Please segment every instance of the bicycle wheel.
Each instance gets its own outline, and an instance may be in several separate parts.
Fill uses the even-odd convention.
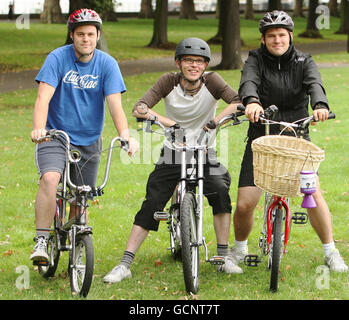
[[[91,236],[87,234],[83,234],[76,237],[75,250],[75,258],[73,261],[72,252],[70,252],[69,263],[69,272],[71,289],[72,293],[77,293],[85,297],[86,297],[89,291],[92,281],[93,276],[94,258],[94,253]]]
[[[55,273],[58,266],[60,256],[60,252],[58,249],[59,234],[58,233],[57,226],[60,225],[58,219],[61,219],[62,213],[62,200],[57,198],[56,213],[54,219],[54,230],[51,230],[48,242],[48,247],[47,247],[49,259],[47,263],[41,264],[43,263],[38,262],[38,270],[41,275],[46,278],[53,277]]]
[[[182,261],[185,285],[186,289],[188,293],[197,293],[198,289],[199,275],[199,248],[197,244],[196,221],[195,210],[196,212],[196,201],[194,195],[189,192],[184,195],[183,201],[181,205],[181,213],[180,217],[181,229],[182,251]]]
[[[45,278],[53,277],[56,271],[58,264],[60,255],[60,251],[58,249],[58,236],[57,232],[53,231],[50,235],[48,242],[48,253],[49,259],[47,263],[41,263],[40,260],[37,264],[39,273]]]
[[[271,248],[270,271],[271,272],[270,279],[270,285],[269,287],[270,291],[275,292],[278,290],[278,280],[279,274],[280,264],[282,253],[282,231],[283,213],[283,209],[276,209],[275,214],[273,225],[272,245]]]

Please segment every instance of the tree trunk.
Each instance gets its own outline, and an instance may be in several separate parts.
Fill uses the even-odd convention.
[[[184,19],[192,19],[196,20],[198,19],[196,15],[195,10],[194,1],[192,0],[182,0],[180,10],[180,14],[179,18]]]
[[[339,15],[338,4],[337,0],[330,0],[329,3],[330,16],[338,17]]]
[[[253,0],[247,0],[246,4],[245,15],[245,19],[252,20],[254,20],[254,15],[253,4]]]
[[[221,63],[217,66],[213,68],[215,69],[225,70],[232,69],[239,69],[242,67],[241,50],[240,25],[239,4],[239,0],[228,0],[220,2],[222,8],[220,12],[221,16],[221,20],[223,17],[224,23],[223,31],[222,52],[222,58]]]
[[[347,34],[349,31],[349,5],[348,0],[342,0],[340,6],[340,27],[336,34]]]
[[[159,48],[168,48],[169,45],[167,36],[168,14],[168,0],[156,0],[156,6],[154,19],[153,32],[153,36],[151,41],[148,45],[148,47]]]
[[[45,0],[43,11],[40,16],[40,18],[41,22],[50,24],[53,23],[62,23],[63,19],[61,9],[59,2],[59,0]]]
[[[211,38],[206,42],[209,44],[220,44],[222,43],[223,33],[223,28],[225,23],[224,18],[225,20],[225,15],[223,11],[225,10],[227,0],[219,0],[217,4],[218,4],[218,9],[217,13],[216,13],[219,18],[218,25],[218,30],[216,35]]]
[[[308,14],[306,31],[300,34],[299,33],[299,37],[312,38],[322,38],[321,34],[320,34],[318,29],[316,26],[316,20],[317,18],[316,9],[318,5],[318,0],[309,0],[309,7]]]
[[[303,10],[303,0],[295,0],[295,3],[293,15],[295,17],[304,17]]]
[[[142,0],[141,3],[141,8],[140,12],[138,16],[138,18],[148,19],[153,18],[152,0]]]
[[[268,3],[268,11],[279,10],[281,10],[281,0],[269,0]]]

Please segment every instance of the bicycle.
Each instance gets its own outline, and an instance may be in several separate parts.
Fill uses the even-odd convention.
[[[69,257],[68,272],[70,280],[70,285],[72,294],[77,294],[86,297],[90,289],[93,277],[94,257],[94,252],[92,240],[92,227],[87,224],[87,215],[88,201],[91,197],[100,196],[104,193],[104,188],[107,184],[112,154],[115,142],[119,141],[121,148],[128,152],[128,142],[117,136],[111,140],[109,150],[105,171],[104,179],[101,185],[95,188],[87,185],[76,185],[71,181],[70,170],[71,165],[76,165],[81,158],[78,150],[71,150],[70,140],[68,134],[62,130],[51,129],[47,133],[47,135],[38,140],[51,139],[62,139],[66,149],[66,165],[59,184],[56,195],[56,211],[48,242],[48,261],[34,261],[33,263],[38,266],[39,273],[45,278],[53,277],[57,269],[61,252],[65,251],[69,251]],[[67,209],[68,204],[73,204],[77,207],[79,212],[73,217],[69,219]]]
[[[258,245],[261,251],[261,255],[247,255],[244,260],[245,265],[255,267],[262,262],[263,256],[268,256],[268,260],[267,265],[270,272],[269,290],[275,293],[278,289],[279,272],[281,260],[286,251],[286,247],[290,236],[291,220],[296,224],[306,224],[308,220],[307,213],[301,212],[294,212],[292,217],[289,202],[289,197],[301,194],[300,191],[299,183],[292,186],[292,191],[283,189],[277,190],[279,188],[264,185],[260,180],[257,183],[255,175],[255,184],[265,192],[264,207],[264,216],[261,230],[261,234]],[[316,172],[320,163],[324,157],[324,152],[319,148],[303,139],[306,129],[314,119],[312,116],[291,123],[280,121],[275,121],[271,119],[277,111],[277,106],[270,106],[260,118],[265,126],[266,134],[269,138],[280,137],[279,135],[269,136],[269,129],[270,125],[279,125],[283,127],[280,134],[290,131],[298,138],[295,143],[303,142],[307,144],[305,149],[313,145],[314,149],[310,153],[310,162],[316,159],[316,151],[319,151],[318,155],[317,164],[311,163]],[[305,150],[302,150],[304,158],[299,163],[299,169],[292,172],[298,180],[300,173],[308,160]],[[252,144],[252,148],[254,157],[254,175],[256,171],[257,162],[261,162],[261,159],[255,159],[256,153],[256,145]],[[285,180],[289,174],[285,172],[280,179]],[[330,113],[328,119],[334,119],[336,114]],[[281,136],[287,138],[292,138],[294,137]],[[286,152],[284,149],[279,152]]]
[[[181,258],[183,270],[185,286],[188,293],[197,293],[199,288],[199,249],[202,245],[205,250],[205,261],[215,265],[220,265],[224,264],[224,256],[212,256],[212,258],[208,258],[208,250],[203,233],[203,191],[204,169],[205,155],[207,148],[207,132],[203,130],[195,146],[190,146],[185,144],[185,136],[184,132],[177,128],[171,128],[167,129],[155,116],[148,121],[146,132],[153,132],[150,128],[153,124],[158,125],[163,131],[165,136],[171,139],[170,142],[174,150],[180,153],[181,165],[181,172],[180,179],[176,187],[171,200],[171,205],[168,211],[154,213],[154,219],[160,221],[167,221],[170,238],[170,248],[171,254],[174,259]],[[242,111],[225,117],[217,124],[217,129],[232,119],[234,121],[226,126],[226,127],[240,124],[248,119],[241,120],[237,118],[243,115]],[[187,152],[191,152],[191,158],[187,157]]]

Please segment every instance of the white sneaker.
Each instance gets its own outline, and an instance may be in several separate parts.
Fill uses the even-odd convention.
[[[30,260],[35,261],[48,261],[49,257],[48,258],[47,247],[47,240],[45,237],[41,236],[37,237],[34,238],[34,239],[36,243],[34,250],[30,257]]]
[[[238,265],[238,264],[244,261],[245,256],[249,254],[247,249],[243,251],[239,250],[236,247],[232,247],[229,252],[227,256],[225,256],[225,264],[220,266],[219,266],[218,270],[229,274],[230,273],[243,273],[242,267],[241,269]]]
[[[223,272],[228,274],[235,273],[243,273],[243,270],[236,264],[234,262],[231,257],[227,256],[224,257],[224,262],[226,262],[222,265],[219,265],[218,264],[217,269],[219,272]]]
[[[119,282],[126,278],[131,278],[132,276],[132,274],[130,270],[125,266],[121,264],[119,265],[118,265],[109,272],[104,278],[104,282],[111,283]]]
[[[328,265],[328,266],[331,271],[338,272],[344,272],[348,271],[348,267],[345,263],[338,250],[339,249],[333,249],[331,253],[327,256],[325,256],[325,264]]]

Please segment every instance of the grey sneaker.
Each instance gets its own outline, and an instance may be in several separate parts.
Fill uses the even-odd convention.
[[[131,278],[132,276],[132,274],[130,270],[125,266],[121,264],[119,265],[118,265],[109,272],[104,278],[104,282],[110,283],[114,283],[119,282],[126,278]]]
[[[331,271],[338,272],[346,272],[348,271],[348,267],[345,263],[338,250],[339,249],[333,249],[330,255],[326,256],[324,261]]]
[[[243,271],[233,260],[230,256],[225,256],[224,258],[224,262],[226,262],[222,265],[218,265],[217,268],[217,269],[219,272],[223,272],[228,274],[235,273],[243,273]]]
[[[34,238],[34,239],[36,243],[34,250],[30,257],[30,260],[35,261],[48,261],[49,257],[48,258],[47,247],[47,241],[48,241],[45,237],[41,236],[37,237]]]

